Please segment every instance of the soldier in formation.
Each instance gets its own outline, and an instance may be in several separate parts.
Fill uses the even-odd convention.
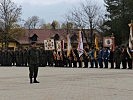
[[[121,46],[123,47],[116,46],[115,50],[111,49],[107,47],[101,47],[98,49],[97,50],[95,46],[93,46],[90,48],[86,46],[84,48],[83,53],[80,57],[76,47],[75,45],[71,50],[69,55],[67,55],[67,51],[65,50],[60,51],[54,50],[45,50],[44,47],[41,47],[37,48],[38,56],[39,57],[38,66],[43,67],[47,66],[56,67],[62,67],[81,68],[89,68],[87,67],[94,68],[113,68],[120,69],[122,65],[122,69],[132,69],[132,62],[133,60],[132,53],[131,49],[127,46]],[[30,62],[28,58],[28,54],[29,48],[17,48],[13,51],[14,50],[1,49],[0,52],[0,66],[28,66]],[[108,65],[110,62],[111,67]]]

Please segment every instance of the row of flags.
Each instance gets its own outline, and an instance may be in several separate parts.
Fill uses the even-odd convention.
[[[54,50],[56,48],[57,51],[62,51],[63,48],[64,50],[64,40],[58,41],[54,41],[54,39],[50,39],[48,40],[44,40],[44,46],[45,50]]]
[[[54,39],[50,39],[48,40],[44,40],[44,44],[45,50],[54,50],[56,48],[57,51],[62,51],[63,48],[64,50],[64,40],[59,41],[55,41],[57,42],[55,43]],[[115,39],[112,33],[112,36],[108,37],[103,37],[103,47],[108,47],[114,51],[115,49]],[[83,54],[84,50],[83,45],[83,40],[81,32],[81,29],[78,34],[78,45],[77,49],[79,56],[79,57]],[[133,48],[133,24],[131,24],[133,23],[129,24],[130,29],[129,42],[129,46],[132,50]],[[67,56],[69,56],[72,49],[71,41],[70,38],[70,34],[67,34]],[[94,41],[96,49],[99,49],[99,46],[98,43],[99,45],[98,38],[95,34],[95,41]]]
[[[64,50],[64,40],[58,41],[54,41],[54,39],[50,39],[48,40],[44,40],[44,44],[45,50],[54,50],[56,47],[56,50],[60,52],[60,51]],[[103,40],[103,46],[105,47],[109,47],[114,50],[115,46],[114,48],[115,44],[114,46],[115,43],[114,42],[114,37],[104,37]],[[78,34],[78,44],[77,49],[79,56],[79,57],[83,54],[84,50],[83,45],[83,40],[81,32],[81,29]],[[69,56],[72,49],[71,41],[70,38],[70,34],[67,34],[67,56]],[[96,49],[99,49],[99,46],[98,43],[99,45],[98,38],[95,34],[95,45]]]
[[[83,45],[83,41],[81,31],[79,31],[78,38],[78,45],[77,49],[79,56],[79,57],[83,54],[84,50]],[[72,48],[70,38],[70,34],[68,34],[67,37],[67,56],[69,56]]]
[[[64,40],[60,41],[56,41],[55,43],[54,39],[50,39],[48,40],[44,40],[44,46],[45,50],[54,50],[56,48],[57,51],[62,51],[63,48],[64,50]],[[81,31],[79,31],[78,40],[78,46],[77,51],[78,49],[79,58],[83,53],[84,49],[83,48],[83,41],[81,33]],[[67,56],[69,56],[71,51],[72,47],[70,39],[70,34],[67,34]]]

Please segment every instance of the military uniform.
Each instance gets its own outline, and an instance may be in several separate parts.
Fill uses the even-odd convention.
[[[102,68],[103,68],[103,48],[100,48],[98,55],[98,59],[99,67]]]
[[[54,62],[53,57],[53,51],[48,50],[46,51],[47,55],[46,54],[48,66],[53,66],[53,60]]]
[[[29,73],[30,83],[32,83],[32,78],[34,78],[34,83],[39,83],[36,79],[38,74],[38,70],[39,60],[39,54],[38,50],[34,47],[31,47],[28,52],[29,66]],[[34,43],[31,45],[36,45]]]
[[[89,53],[89,49],[87,47],[84,49],[83,58],[84,64],[84,68],[88,68],[89,56],[88,51]]]
[[[109,50],[106,48],[104,48],[103,53],[103,59],[105,67],[103,68],[108,68],[108,64],[109,56]]]
[[[121,58],[122,62],[122,66],[123,68],[121,69],[126,69],[127,67],[127,52],[125,47],[122,48],[121,56],[122,60]]]
[[[121,59],[121,49],[118,47],[116,47],[114,54],[115,65],[115,69],[120,69]]]

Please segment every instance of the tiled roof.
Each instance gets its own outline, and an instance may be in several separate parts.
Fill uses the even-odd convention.
[[[42,43],[45,41],[43,40],[49,39],[53,37],[54,37],[55,34],[58,34],[60,36],[60,40],[62,40],[66,41],[66,37],[67,33],[66,30],[58,29],[54,30],[46,29],[33,29],[31,30],[26,30],[26,32],[23,37],[19,38],[18,42],[21,44],[28,44],[29,42],[29,37],[32,37],[35,33],[38,37],[38,39],[37,43]]]
[[[29,42],[29,37],[32,37],[35,33],[38,37],[37,42],[38,44],[42,44],[45,42],[43,41],[49,39],[53,37],[57,34],[59,35],[60,39],[60,40],[64,40],[65,44],[67,41],[67,30],[63,29],[32,29],[30,30],[26,30],[26,32],[22,38],[21,36],[18,40],[19,43],[22,44],[29,44],[30,40]],[[77,34],[78,36],[78,30],[76,29],[72,30],[71,29],[71,34],[72,32],[71,37],[73,34]],[[97,32],[98,31],[93,32],[99,35]],[[85,39],[83,39],[83,43],[84,41],[86,43]],[[89,31],[87,31],[88,33],[89,35]]]

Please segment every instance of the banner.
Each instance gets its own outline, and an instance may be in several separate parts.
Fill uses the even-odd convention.
[[[83,43],[82,38],[81,31],[79,31],[79,35],[78,44],[78,48],[77,49],[79,54],[79,58],[83,53],[84,49],[83,48]]]
[[[70,39],[70,35],[68,33],[67,38],[67,58],[69,56],[72,48]]]
[[[103,40],[103,46],[106,47],[111,47],[113,43],[112,38],[110,37],[104,37]]]
[[[103,47],[108,47],[114,51],[115,49],[115,37],[113,36],[109,37],[104,37],[103,40]]]
[[[54,50],[55,48],[54,43],[54,39],[50,39],[48,40],[44,40],[44,46],[45,50]]]
[[[62,41],[56,41],[56,50],[58,51],[62,51]]]
[[[132,50],[133,48],[133,25],[132,21],[129,25],[130,29],[129,42],[129,46]]]

